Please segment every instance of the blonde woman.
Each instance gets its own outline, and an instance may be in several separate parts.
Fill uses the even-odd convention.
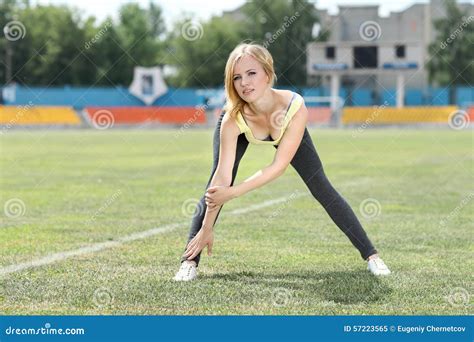
[[[287,167],[291,164],[302,178],[316,200],[322,205],[336,225],[340,228],[358,250],[364,260],[368,260],[368,270],[377,275],[387,275],[391,272],[377,253],[353,211],[344,199],[333,187],[325,175],[322,164],[306,127],[308,113],[303,99],[299,94],[286,90],[273,89],[276,77],[273,65],[273,59],[267,49],[257,44],[240,44],[230,53],[225,70],[225,82],[226,106],[218,121],[214,135],[214,162],[211,176],[206,187],[207,190],[196,210],[193,218],[187,245],[181,260],[181,266],[174,279],[178,281],[188,281],[196,278],[201,251],[207,246],[208,255],[212,254],[213,240],[213,228],[223,204],[234,198],[241,196],[270,182],[284,174]],[[270,145],[276,148],[275,156],[271,164],[265,167],[240,184],[234,185],[239,163],[249,144]]]

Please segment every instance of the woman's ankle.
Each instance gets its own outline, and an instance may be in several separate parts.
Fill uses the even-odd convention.
[[[191,263],[195,265],[196,267],[197,265],[196,261],[192,260],[184,260],[183,262]]]
[[[379,257],[378,253],[376,253],[371,255],[365,260],[368,261],[374,259],[380,258]]]

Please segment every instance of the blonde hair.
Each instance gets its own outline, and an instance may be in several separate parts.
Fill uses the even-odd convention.
[[[276,75],[274,71],[273,59],[269,51],[263,46],[253,43],[242,43],[237,46],[230,54],[225,67],[225,78],[224,83],[225,89],[226,103],[224,109],[231,117],[235,118],[238,112],[242,110],[246,102],[240,97],[235,89],[233,79],[233,73],[235,65],[245,54],[252,57],[260,63],[270,80],[271,87],[273,86],[276,80]]]

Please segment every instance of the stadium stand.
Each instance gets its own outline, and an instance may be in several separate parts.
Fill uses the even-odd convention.
[[[368,122],[372,124],[424,123],[447,123],[451,114],[457,110],[457,106],[432,106],[426,107],[422,106],[416,107],[411,107],[397,108],[386,106],[376,106],[372,107],[344,107],[342,121],[345,124],[352,124]]]
[[[149,123],[172,124],[198,123],[201,124],[206,122],[205,107],[87,107],[85,110],[90,122],[96,122],[101,114],[105,113],[112,116],[115,124],[140,124]]]
[[[72,107],[62,106],[0,106],[0,124],[7,125],[80,125],[81,121],[79,117]]]

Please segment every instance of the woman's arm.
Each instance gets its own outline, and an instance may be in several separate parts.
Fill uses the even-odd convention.
[[[211,180],[209,188],[215,186],[229,187],[232,181],[232,173],[235,161],[237,144],[237,141],[240,131],[234,120],[226,113],[221,123],[219,151],[219,160],[214,174]],[[207,207],[203,223],[203,227],[212,228],[213,225],[218,212],[223,203],[220,205],[216,205],[210,204],[206,199]]]
[[[220,135],[219,160],[215,171],[210,183],[210,187],[217,186],[229,187],[232,181],[232,172],[234,165],[236,153],[237,141],[240,131],[233,119],[226,113],[221,123]],[[207,244],[208,248],[208,255],[211,254],[213,242],[213,228],[218,212],[222,205],[215,205],[211,203],[206,199],[207,207],[200,231],[188,244],[185,254],[188,260],[192,260]]]
[[[239,197],[245,194],[250,191],[260,187],[268,183],[282,175],[284,173],[285,169],[282,168],[272,163],[272,164],[258,171],[250,177],[245,180],[240,184],[233,187],[233,197]]]
[[[290,122],[284,134],[276,152],[275,157],[272,163],[264,169],[260,170],[242,183],[231,187],[227,186],[218,186],[210,187],[205,197],[211,206],[219,206],[231,199],[241,196],[246,193],[270,182],[283,174],[293,158],[302,140],[307,123],[308,111],[303,103]]]
[[[202,224],[203,229],[212,229],[218,213],[222,205],[213,205],[207,204],[207,206],[204,218]],[[226,178],[228,177],[223,177],[216,172],[211,182],[209,187],[218,186],[229,187],[232,181]]]
[[[307,109],[303,103],[299,110],[295,114],[286,130],[278,147],[273,161],[270,165],[259,171],[241,183],[233,187],[232,194],[233,197],[239,197],[250,191],[260,187],[270,182],[283,174],[293,158],[301,142],[306,127],[308,115]]]

